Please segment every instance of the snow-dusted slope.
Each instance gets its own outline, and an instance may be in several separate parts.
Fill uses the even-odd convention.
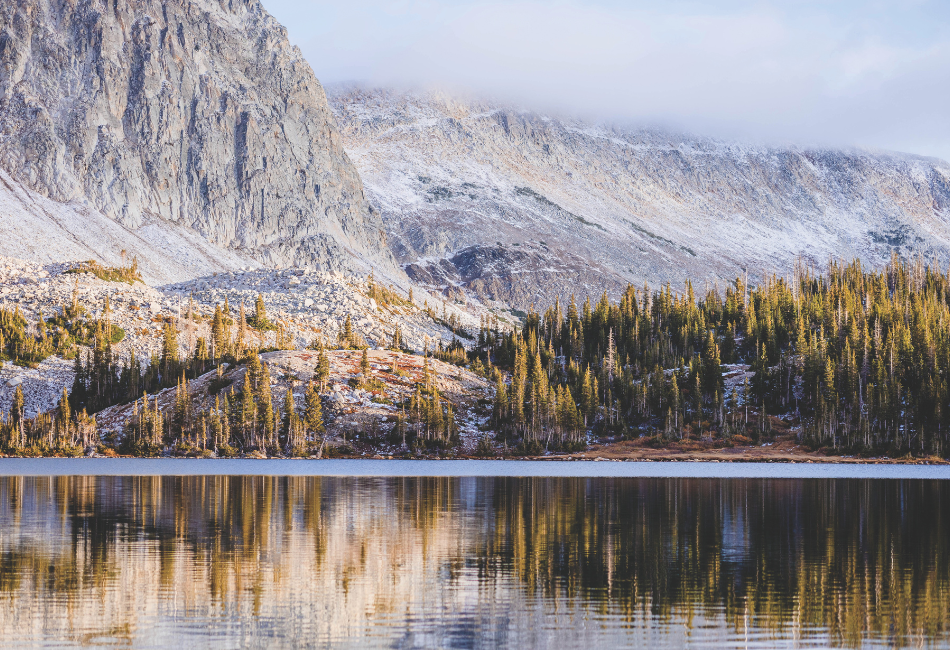
[[[61,203],[48,199],[25,187],[0,168],[0,255],[28,260],[40,264],[94,259],[109,265],[123,264],[122,251],[126,253],[125,263],[137,258],[144,279],[151,284],[164,284],[254,265],[252,261],[234,252],[211,244],[187,228],[161,221],[146,224],[133,231],[122,226],[88,205],[79,202]]]
[[[330,102],[340,124],[346,149],[359,170],[371,201],[381,209],[395,254],[414,278],[441,287],[452,285],[523,307],[559,295],[616,290],[627,282],[680,282],[687,277],[716,281],[733,278],[747,269],[751,276],[788,271],[798,257],[818,266],[830,259],[859,257],[876,266],[892,253],[950,259],[950,165],[940,160],[900,154],[741,145],[705,138],[647,130],[625,130],[548,117],[487,102],[467,102],[435,93],[416,94],[350,87],[330,90]]]

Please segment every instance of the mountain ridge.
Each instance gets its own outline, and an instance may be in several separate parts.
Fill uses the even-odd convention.
[[[486,100],[459,100],[440,92],[407,92],[347,85],[327,91],[349,153],[360,172],[369,197],[381,209],[396,257],[413,278],[449,293],[461,291],[524,308],[572,293],[618,293],[628,282],[681,284],[688,276],[721,283],[747,271],[754,277],[788,273],[799,260],[821,268],[829,258],[857,258],[878,267],[894,253],[950,261],[950,165],[938,159],[893,152],[749,145],[653,129],[632,130],[552,117]],[[506,274],[497,272],[501,258],[515,265]],[[492,268],[483,268],[485,259],[496,260]]]

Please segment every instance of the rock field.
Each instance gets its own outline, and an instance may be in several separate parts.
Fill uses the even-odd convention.
[[[270,321],[282,323],[295,348],[302,349],[320,337],[332,343],[349,315],[353,329],[372,347],[387,347],[397,326],[401,330],[404,347],[418,352],[451,342],[455,334],[428,316],[422,307],[427,301],[441,317],[443,303],[447,314],[455,314],[465,329],[477,332],[479,307],[471,303],[464,308],[419,290],[415,306],[381,306],[367,296],[366,279],[329,272],[259,269],[224,273],[179,284],[154,287],[141,283],[106,282],[89,273],[67,273],[72,264],[39,264],[0,256],[0,310],[18,308],[27,320],[34,323],[41,314],[50,317],[72,301],[74,292],[91,317],[101,316],[107,295],[110,301],[112,322],[125,330],[127,336],[113,348],[124,359],[134,353],[142,360],[161,350],[163,323],[169,318],[178,325],[181,354],[191,354],[199,337],[210,337],[210,319],[216,304],[229,303],[235,318],[242,300],[250,318],[258,295],[263,296]],[[52,356],[35,368],[25,368],[6,362],[0,372],[0,411],[8,410],[17,384],[24,390],[28,415],[53,408],[64,387],[71,386],[73,379],[72,363]],[[248,344],[263,347],[275,345],[276,332],[261,333],[248,329]],[[187,319],[190,302],[194,318]]]

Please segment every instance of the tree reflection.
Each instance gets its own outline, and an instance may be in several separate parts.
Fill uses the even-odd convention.
[[[854,646],[871,636],[900,645],[946,638],[950,601],[950,557],[947,549],[950,484],[937,481],[816,480],[419,478],[209,477],[80,477],[0,478],[0,632],[5,639],[31,628],[46,636],[80,641],[97,633],[131,639],[145,631],[142,615],[226,619],[284,635],[316,635],[330,639],[365,633],[380,621],[417,620],[433,608],[497,621],[498,601],[510,609],[531,601],[545,611],[582,610],[642,623],[713,620],[732,636],[750,628],[775,637],[818,630],[833,643]]]

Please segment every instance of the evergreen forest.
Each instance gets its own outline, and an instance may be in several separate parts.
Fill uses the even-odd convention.
[[[866,271],[859,262],[830,264],[823,275],[799,266],[790,280],[773,276],[752,288],[740,277],[723,289],[708,286],[701,295],[689,281],[680,293],[668,286],[658,289],[628,287],[617,302],[604,295],[597,303],[555,305],[528,314],[520,331],[504,333],[487,324],[481,328],[476,349],[480,362],[505,368],[511,381],[498,372],[494,424],[505,439],[526,449],[583,447],[587,430],[599,435],[644,438],[655,444],[686,439],[745,443],[772,436],[776,424],[795,424],[799,443],[836,452],[946,455],[948,430],[944,420],[950,400],[950,274],[920,262],[904,263],[895,257],[880,271]],[[723,377],[743,375],[728,388]]]
[[[484,318],[476,336],[451,323],[469,347],[459,341],[425,354],[425,376],[403,408],[391,442],[443,451],[458,442],[454,410],[430,381],[428,356],[468,367],[493,381],[494,396],[478,455],[584,450],[593,440],[632,439],[653,447],[695,441],[715,446],[746,445],[789,434],[806,447],[831,453],[946,456],[948,431],[943,419],[950,402],[950,274],[919,261],[908,263],[894,257],[882,270],[865,270],[859,262],[830,262],[822,274],[800,265],[789,278],[770,277],[752,287],[741,277],[725,286],[641,288],[631,286],[616,300],[555,303],[542,311],[530,310],[520,327],[503,328],[495,317]],[[273,455],[310,455],[327,449],[321,393],[326,394],[329,364],[322,339],[312,346],[317,352],[313,378],[300,405],[293,393],[271,395],[270,372],[258,349],[246,346],[248,328],[277,330],[275,349],[291,349],[290,338],[267,317],[264,301],[258,298],[252,316],[219,304],[210,320],[210,338],[199,338],[190,354],[182,356],[177,325],[171,319],[164,323],[162,349],[148,359],[118,358],[112,347],[125,334],[111,324],[107,303],[99,319],[89,320],[76,302],[31,327],[18,312],[0,312],[0,349],[5,360],[27,365],[54,353],[75,359],[75,381],[53,411],[26,419],[22,391],[16,388],[12,408],[0,421],[0,445],[6,453],[34,455],[57,453],[77,454],[95,445],[134,455],[157,455],[170,452],[233,455],[259,449]],[[135,404],[121,437],[100,440],[93,414],[117,404]],[[215,370],[213,407],[192,408],[190,381]],[[347,318],[335,344],[342,349],[366,349]],[[241,365],[248,368],[240,387],[224,380],[223,370]],[[176,392],[173,406],[160,406],[155,393],[170,388]],[[395,330],[391,348],[402,348],[401,333]],[[376,288],[379,301],[398,299]]]

